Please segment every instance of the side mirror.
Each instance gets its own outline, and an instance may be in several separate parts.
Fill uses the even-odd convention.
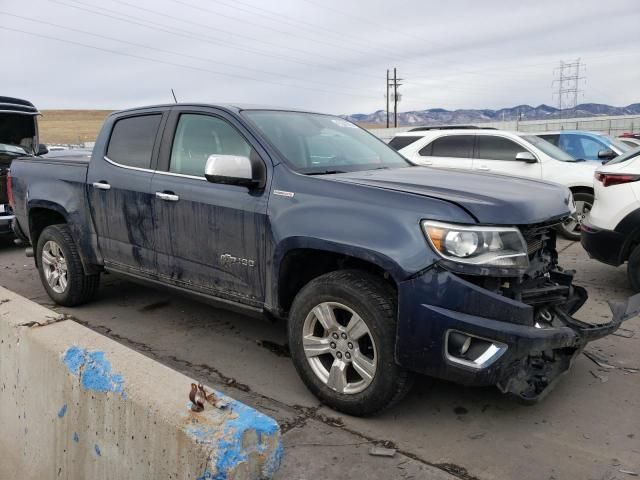
[[[515,159],[516,161],[520,161],[531,164],[536,163],[537,163],[537,159],[531,152],[525,151],[526,152],[521,152],[517,153]]]
[[[249,158],[244,156],[228,155],[210,155],[207,160],[205,168],[205,177],[209,182],[223,184],[243,186],[253,189],[263,188],[265,184],[265,177],[264,166],[260,160],[253,161]]]
[[[603,149],[605,150],[600,150],[598,153],[598,158],[604,160],[610,160],[616,157],[617,155],[613,150],[609,149]]]
[[[44,144],[39,144],[38,147],[36,155],[39,156],[49,153],[48,147]]]

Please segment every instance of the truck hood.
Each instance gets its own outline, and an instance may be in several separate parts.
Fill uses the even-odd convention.
[[[543,223],[556,221],[570,214],[570,192],[567,187],[547,182],[493,174],[467,172],[458,170],[447,170],[425,167],[411,167],[407,168],[372,170],[325,176],[327,180],[356,184],[381,189],[405,192],[411,194],[440,199],[456,204],[473,216],[480,224],[517,225]]]

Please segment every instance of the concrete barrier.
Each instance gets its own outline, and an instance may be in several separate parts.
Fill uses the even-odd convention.
[[[279,427],[274,420],[239,402],[216,392],[228,405],[224,410],[207,405],[202,413],[191,412],[188,396],[192,380],[179,373],[24,298],[0,287],[0,478],[41,479],[167,479],[236,480],[271,478],[279,467],[282,453]]]

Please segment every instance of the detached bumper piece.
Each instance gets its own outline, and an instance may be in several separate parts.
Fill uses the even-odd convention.
[[[534,403],[542,399],[570,367],[574,359],[589,342],[606,336],[618,329],[623,322],[640,314],[640,293],[622,302],[609,302],[613,317],[608,324],[591,324],[576,319],[571,316],[586,300],[586,292],[581,287],[570,285],[572,291],[564,304],[528,305],[487,290],[449,272],[435,271],[404,282],[399,287],[399,311],[396,344],[396,362],[409,370],[471,386],[497,385],[500,390],[526,403]]]
[[[568,371],[576,355],[580,353],[588,342],[604,337],[616,331],[623,322],[640,314],[640,294],[636,294],[623,302],[609,302],[613,317],[610,322],[603,324],[590,324],[573,318],[562,311],[556,310],[560,321],[575,332],[574,345],[556,348],[551,345],[549,349],[533,353],[520,360],[511,376],[497,383],[498,388],[504,393],[512,394],[525,403],[530,404],[538,402],[550,391],[562,375]]]

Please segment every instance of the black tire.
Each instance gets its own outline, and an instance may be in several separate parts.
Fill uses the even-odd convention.
[[[559,233],[565,238],[569,240],[576,241],[580,241],[580,227],[583,219],[593,206],[594,200],[595,198],[593,193],[579,192],[573,193],[574,202],[583,202],[585,209],[581,212],[576,212],[580,219],[573,217],[574,223],[568,221],[558,226]]]
[[[326,274],[313,280],[300,291],[293,302],[288,323],[288,336],[293,362],[300,377],[313,394],[329,407],[353,416],[366,416],[379,413],[400,401],[409,391],[412,385],[413,376],[395,363],[394,354],[396,331],[396,295],[392,288],[381,279],[364,271],[352,270],[342,270]],[[305,354],[303,343],[303,334],[305,321],[312,310],[323,302],[335,302],[350,308],[362,318],[369,331],[368,335],[375,346],[375,373],[365,389],[356,393],[341,393],[328,387],[313,370]],[[329,363],[333,357],[329,356]]]
[[[41,281],[50,298],[57,304],[70,307],[85,303],[94,297],[99,285],[100,274],[87,275],[84,270],[79,253],[68,226],[64,224],[47,226],[39,236],[36,251],[38,268]],[[67,280],[65,288],[60,292],[56,292],[47,279],[43,257],[43,249],[48,242],[53,242],[60,248],[66,264]]]
[[[627,274],[630,285],[634,292],[640,292],[640,245],[634,247],[634,249],[631,253],[628,261],[627,268]]]

